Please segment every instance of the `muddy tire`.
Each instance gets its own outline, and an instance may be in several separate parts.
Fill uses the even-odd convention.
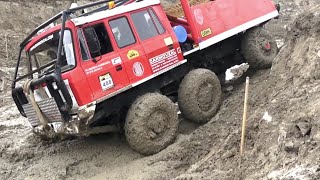
[[[203,123],[207,122],[215,115],[219,108],[221,104],[222,100],[222,94],[221,85],[219,80],[217,76],[211,71],[207,69],[196,69],[189,72],[184,78],[181,83],[179,87],[178,94],[178,102],[180,110],[183,116],[187,119],[197,123]]]
[[[241,46],[241,52],[251,68],[256,69],[264,69],[269,68],[272,66],[272,62],[274,58],[275,58],[279,51],[277,44],[275,40],[266,30],[259,26],[251,29],[247,31],[244,35],[242,39]]]
[[[155,93],[149,93],[137,98],[131,106],[128,112],[124,128],[125,128],[125,134],[128,142],[131,147],[138,152],[145,155],[149,155],[154,154],[162,150],[171,144],[175,139],[178,128],[178,117],[174,103],[170,99],[165,96]]]

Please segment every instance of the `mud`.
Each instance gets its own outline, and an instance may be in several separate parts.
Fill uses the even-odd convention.
[[[184,16],[184,12],[183,12],[181,4],[179,0],[161,0],[161,3],[167,14],[171,15],[172,16],[180,17]],[[201,3],[207,2],[210,0],[190,0],[188,1],[190,5],[195,5]]]
[[[279,54],[274,61],[271,69],[256,72],[248,71],[244,76],[250,76],[250,88],[247,136],[245,155],[239,168],[240,158],[239,154],[240,134],[244,90],[243,77],[236,81],[232,91],[226,91],[223,103],[217,115],[208,123],[200,127],[181,118],[179,132],[176,142],[156,155],[146,157],[132,150],[127,143],[123,135],[117,133],[92,136],[85,138],[46,142],[33,135],[25,119],[19,115],[10,97],[10,81],[19,43],[30,30],[66,5],[67,1],[18,1],[12,2],[0,1],[0,66],[0,95],[1,100],[0,115],[0,179],[177,179],[277,179],[320,179],[320,160],[319,155],[320,127],[319,123],[320,109],[320,9],[318,0],[281,0],[282,10],[280,19],[271,21],[266,27],[271,33],[284,43]],[[5,49],[5,38],[8,43],[8,54]],[[5,82],[2,89],[1,82]]]

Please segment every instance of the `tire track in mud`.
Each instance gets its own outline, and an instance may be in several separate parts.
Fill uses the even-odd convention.
[[[105,171],[108,172],[120,168],[120,174],[127,176],[132,175],[131,171],[127,170],[128,174],[124,174],[121,169],[129,164],[135,164],[134,167],[142,167],[142,165],[148,166],[148,159],[131,149],[125,140],[123,135],[117,134],[104,134],[92,136],[85,138],[53,142],[44,142],[30,132],[28,127],[21,125],[5,126],[1,125],[0,138],[3,143],[0,147],[0,159],[3,163],[0,169],[0,177],[7,178],[22,179],[26,178],[39,179],[47,178],[58,179],[85,179]],[[191,124],[183,125],[189,128],[183,131],[192,131],[195,125]],[[18,136],[13,135],[19,132]]]

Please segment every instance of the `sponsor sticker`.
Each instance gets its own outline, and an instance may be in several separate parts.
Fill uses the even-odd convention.
[[[149,62],[152,68],[153,73],[159,72],[160,71],[178,62],[180,62],[179,61],[176,50],[174,49],[171,50],[164,53],[154,57],[150,59],[149,58]]]
[[[177,50],[178,54],[182,53],[182,51],[180,47],[178,47]]]
[[[104,66],[108,65],[109,63],[110,65],[110,61],[106,61],[108,62],[104,62],[98,65],[91,67],[87,69],[85,69],[86,76],[87,75],[94,73],[95,73],[102,70]]]
[[[143,65],[139,62],[135,62],[133,65],[133,73],[137,76],[139,77],[143,75],[144,73],[144,69]]]
[[[196,20],[199,25],[203,25],[204,21],[204,19],[201,9],[194,9],[194,16]]]
[[[201,31],[201,36],[204,37],[205,37],[212,34],[211,28],[207,28],[207,29]]]
[[[130,50],[129,52],[128,50],[127,56],[129,60],[132,59],[133,59],[140,56],[138,51],[134,50]]]
[[[99,77],[100,83],[103,91],[107,90],[114,87],[114,84],[111,76],[110,73],[107,73],[107,74],[100,76]]]
[[[113,65],[117,65],[122,63],[122,61],[120,57],[118,57],[111,60],[111,61]]]

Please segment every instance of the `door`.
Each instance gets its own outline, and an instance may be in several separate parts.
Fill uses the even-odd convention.
[[[115,49],[108,32],[106,27],[104,21],[99,22],[95,22],[94,24],[90,24],[86,25],[77,31],[79,39],[82,59],[81,65],[89,83],[91,88],[94,99],[96,100],[107,95],[116,91],[128,85],[129,83],[123,63],[122,59],[119,54]]]
[[[120,54],[120,56],[123,61],[126,71],[130,84],[136,83],[152,75],[152,73],[145,53],[143,49],[135,35],[129,22],[127,16],[122,16],[113,19],[109,21],[110,28],[113,33],[113,37],[116,44],[117,44],[117,48]]]
[[[136,31],[141,42],[140,43],[146,55],[148,62],[151,67],[152,73],[157,73],[177,63],[183,59],[180,47],[175,37],[172,37],[168,30],[166,30],[159,20],[159,19],[155,13],[152,8],[146,9],[131,13],[131,18],[134,25],[135,31]]]

